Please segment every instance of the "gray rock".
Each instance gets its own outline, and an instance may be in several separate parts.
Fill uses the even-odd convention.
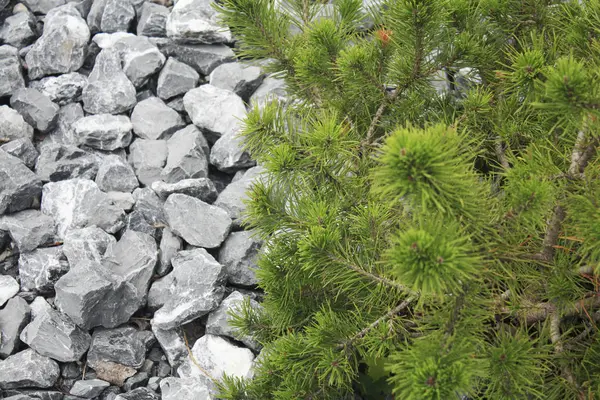
[[[107,193],[112,203],[126,211],[132,210],[135,204],[135,200],[131,193],[125,192],[113,192],[115,191]]]
[[[144,217],[153,224],[166,225],[166,218],[164,212],[164,201],[160,199],[152,189],[148,188],[141,188],[134,191],[133,195],[136,202],[134,210],[142,213]]]
[[[138,35],[141,35],[149,37],[166,37],[166,21],[170,12],[168,8],[162,5],[149,2],[145,2],[142,7],[141,15],[139,17],[136,31]]]
[[[27,349],[11,356],[0,362],[0,388],[5,389],[33,387],[40,388],[50,388],[55,384],[60,374],[60,370],[58,364],[50,358],[42,356],[31,349]]]
[[[135,87],[140,87],[146,83],[150,77],[159,71],[165,63],[166,58],[149,39],[143,36],[128,36],[118,40],[113,47],[120,52],[123,64],[123,70]]]
[[[260,346],[252,337],[240,335],[235,328],[230,325],[231,318],[230,313],[237,312],[241,309],[243,302],[247,299],[253,309],[257,309],[261,307],[258,302],[255,301],[237,291],[235,291],[224,299],[217,309],[211,312],[208,317],[206,325],[206,333],[209,334],[229,337],[242,342],[251,349],[257,350]]]
[[[20,341],[19,336],[24,327],[29,323],[31,311],[26,301],[19,297],[14,297],[8,301],[7,306],[0,310],[0,357],[5,358],[19,350]]]
[[[42,245],[52,243],[54,239],[55,228],[53,219],[37,210],[25,210],[2,217],[0,217],[0,230],[4,230],[9,232],[11,238],[15,243],[21,253],[29,252],[37,248]]]
[[[170,365],[168,373],[164,375],[170,374],[171,367],[176,368],[188,357],[188,351],[184,339],[181,334],[179,329],[164,330],[160,329],[153,325],[152,327],[152,331],[165,354]]]
[[[160,378],[164,378],[172,375],[173,370],[167,361],[163,360],[161,360],[157,368],[157,373]],[[187,348],[184,349],[187,350]],[[183,338],[182,341],[183,343]]]
[[[81,118],[73,124],[73,129],[75,137],[79,144],[84,145],[100,150],[110,151],[126,147],[130,144],[132,137],[131,131],[133,127],[129,118],[121,115],[101,114]]]
[[[159,377],[150,377],[147,384],[147,388],[155,392],[159,392],[160,390],[160,381],[163,380]]]
[[[84,63],[87,44],[90,38],[90,32],[86,23],[75,8],[68,5],[51,10],[46,17],[43,34],[33,45],[25,57],[30,79],[37,79],[47,75],[67,73],[78,70]]]
[[[208,157],[206,153],[207,144],[206,140],[200,131],[195,126],[191,125],[178,131],[167,141],[168,151],[168,156],[166,164],[161,174],[162,180],[169,183],[175,183],[185,179],[189,179],[204,178],[208,176]]]
[[[150,332],[146,331],[139,331],[132,327],[127,326],[119,328],[109,329],[97,328],[92,335],[92,341],[88,356],[88,365],[95,370],[97,366],[103,363],[113,363],[133,368],[135,370],[139,369],[142,365],[145,359],[146,349],[146,341]]]
[[[216,87],[234,92],[246,102],[250,97],[262,83],[264,79],[264,75],[259,67],[255,66],[247,65],[237,62],[220,65],[212,71],[209,77],[209,83]]]
[[[122,32],[116,32],[114,33],[98,33],[93,36],[92,41],[98,48],[98,52],[104,49],[110,49],[114,47],[116,43],[125,38],[132,37],[136,37],[132,33]]]
[[[7,390],[4,392],[8,395],[19,393],[14,396],[22,396],[24,397],[19,397],[15,400],[74,400],[63,397],[64,396],[62,392],[45,390],[25,389],[18,390]]]
[[[125,231],[132,231],[144,233],[152,236],[155,240],[159,241],[161,238],[161,231],[160,227],[151,222],[152,221],[148,219],[140,212],[135,210],[127,215],[126,220]]]
[[[7,213],[12,213],[26,209],[30,207],[35,199],[40,195],[42,188],[42,181],[18,159],[0,150],[0,215]]]
[[[112,155],[104,159],[101,164],[95,181],[100,189],[105,192],[109,192],[113,191],[120,192],[131,192],[139,186],[139,184],[132,166],[118,156]]]
[[[52,306],[46,301],[44,297],[38,296],[32,301],[30,305],[31,311],[31,319],[33,320],[44,314],[53,310]]]
[[[90,345],[91,339],[90,335],[75,325],[69,317],[57,311],[52,309],[34,319],[22,332],[20,336],[21,340],[28,345],[39,354],[61,362],[79,361]]]
[[[31,13],[27,12],[21,12],[8,17],[0,29],[0,41],[2,41],[6,44],[15,47],[19,49],[29,45],[34,42],[37,37],[36,21]]]
[[[93,0],[93,2],[86,18],[87,23],[91,32],[94,33],[101,31],[101,27],[102,17],[108,0]]]
[[[63,251],[69,262],[74,265],[81,260],[86,260],[100,262],[103,258],[109,246],[116,244],[116,240],[114,236],[110,235],[103,230],[95,226],[92,226],[81,229],[74,229],[68,230],[64,238]]]
[[[54,285],[59,278],[68,272],[69,266],[63,253],[62,246],[57,247],[42,248],[29,252],[20,254],[19,261],[19,273],[21,284],[21,290],[28,291],[34,291],[38,293],[49,293],[53,291]]]
[[[98,170],[98,159],[88,152],[73,145],[49,142],[42,145],[40,155],[37,160],[35,170],[40,179],[45,182],[52,181],[58,181],[77,178],[86,179],[94,179]]]
[[[194,43],[209,44],[231,42],[232,38],[231,33],[228,28],[225,28],[218,23],[218,13],[212,6],[213,0],[179,0],[175,5],[167,19],[166,24],[166,32],[168,37],[178,42],[185,43]]]
[[[160,385],[162,397],[162,400],[179,400],[183,399],[206,400],[212,400],[213,398],[208,387],[202,385],[202,381],[194,378],[178,378],[171,377],[161,380]]]
[[[217,191],[212,181],[207,178],[199,178],[197,179],[185,179],[175,183],[167,183],[160,181],[154,182],[151,186],[158,196],[166,200],[171,194],[177,193],[187,195],[201,200],[207,203],[213,203],[217,197]]]
[[[135,10],[130,1],[111,0],[107,0],[101,17],[100,28],[102,32],[106,32],[108,33],[121,31],[126,32],[128,31],[135,17]]]
[[[110,383],[99,379],[90,379],[88,380],[84,380],[76,381],[69,393],[80,398],[93,399],[100,395],[106,388],[110,386]]]
[[[248,198],[247,193],[250,188],[264,170],[262,167],[258,166],[250,169],[244,174],[243,178],[236,181],[227,186],[219,195],[214,204],[219,207],[227,211],[228,215],[234,220],[238,220],[246,208],[245,202]]]
[[[34,13],[39,14],[46,14],[52,10],[52,9],[65,4],[67,2],[64,0],[23,0],[23,2],[27,7],[30,10]]]
[[[261,244],[259,240],[252,237],[253,233],[250,231],[240,231],[238,232],[232,232],[228,237],[219,251],[218,258],[219,262],[224,266],[227,272],[229,282],[234,285],[249,286],[253,286],[258,283],[255,274],[256,264],[255,264]]]
[[[177,96],[170,100],[166,103],[167,105],[168,106],[178,112],[185,114],[185,108],[183,102],[183,96]],[[187,123],[191,123],[191,121],[187,115],[183,115],[186,117],[185,119]]]
[[[182,239],[172,233],[170,229],[166,228],[162,232],[162,236],[159,247],[159,263],[157,267],[156,274],[160,276],[164,276],[170,271],[171,267],[171,261],[176,255],[183,247],[183,243]]]
[[[72,128],[73,124],[78,120],[84,117],[83,107],[78,103],[72,103],[65,106],[61,107],[58,113],[58,117],[56,127],[46,139],[47,142],[65,144],[76,145],[78,144]]]
[[[31,87],[38,90],[56,104],[63,106],[80,100],[83,89],[87,83],[87,77],[77,72],[73,72],[64,75],[48,77],[44,78],[39,81],[31,82]]]
[[[150,390],[146,388],[138,388],[134,390],[127,393],[123,393],[116,396],[114,400],[160,400],[160,396]]]
[[[0,97],[9,96],[18,89],[26,87],[22,72],[21,64],[19,60],[19,53],[17,48],[8,45],[0,46]]]
[[[15,91],[10,100],[11,107],[21,114],[26,122],[34,128],[42,132],[47,132],[54,128],[58,117],[59,106],[51,101],[49,98],[37,90],[28,88],[23,88]]]
[[[215,140],[225,134],[239,130],[241,120],[246,116],[246,108],[241,98],[235,94],[227,90],[218,88],[209,84],[188,91],[183,98],[185,108],[191,119],[196,126],[208,134]]]
[[[92,114],[117,114],[125,112],[133,107],[136,103],[136,93],[135,88],[121,68],[121,62],[119,54],[116,50],[110,49],[105,49],[97,56],[95,65],[88,79],[88,85],[84,88],[82,96],[85,111]]]
[[[249,349],[238,347],[222,337],[207,334],[196,341],[192,349],[192,353],[197,363],[212,376],[216,379],[220,379],[224,373],[230,376],[241,378],[250,378],[252,375],[252,364],[254,359],[254,355]],[[178,370],[179,376],[183,378],[195,378],[200,379],[204,376],[200,369],[196,367],[189,358]]]
[[[286,102],[288,98],[287,87],[284,80],[270,76],[265,78],[261,85],[250,98],[250,105],[253,107],[257,107],[262,108],[267,102],[274,101]]]
[[[140,372],[126,380],[123,386],[123,391],[128,392],[147,385],[149,378],[149,374],[145,372]]]
[[[95,225],[110,233],[116,233],[123,225],[124,213],[122,209],[112,205],[107,195],[99,189],[96,183],[90,180],[80,179],[73,179],[64,181],[48,183],[44,186],[41,205],[41,212],[53,217],[57,226],[57,236],[64,239],[66,232],[70,229],[84,228]]]
[[[198,86],[200,76],[192,67],[171,57],[170,57],[165,64],[159,75],[157,83],[157,95],[162,99],[166,100],[185,93],[190,90]]]
[[[163,140],[153,140],[135,139],[130,148],[129,161],[133,166],[139,181],[145,185],[151,185],[152,183],[161,179],[161,174],[167,161],[168,153],[167,141]]]
[[[35,147],[29,138],[19,138],[11,141],[1,146],[0,145],[0,149],[13,156],[20,159],[27,167],[31,169],[34,167],[39,154]]]
[[[33,140],[33,129],[23,118],[17,111],[3,104],[0,108],[0,143],[7,142],[19,139],[24,139]],[[3,69],[0,59],[0,73],[2,73]],[[2,49],[0,46],[0,53]],[[1,81],[1,75],[0,77],[0,83]],[[2,96],[0,92],[0,97]]]
[[[215,166],[218,170],[229,173],[256,165],[256,161],[252,160],[248,152],[243,149],[243,139],[239,137],[240,131],[232,131],[227,133],[226,133],[217,140],[211,149],[210,158],[210,163]]]
[[[156,44],[162,53],[169,57],[173,57],[182,62],[193,67],[198,72],[203,75],[208,75],[218,66],[224,63],[234,61],[235,55],[232,49],[225,45],[184,44],[174,42],[168,39],[160,38],[152,38],[151,40]]]
[[[162,100],[156,97],[152,97],[138,103],[134,109],[131,118],[133,125],[133,129],[136,135],[144,139],[156,140],[169,138],[173,133],[185,126],[184,122],[180,115],[175,111],[167,106]]]
[[[188,251],[182,251],[172,259],[173,271],[169,274],[153,283],[148,296],[148,306],[154,308],[161,307],[156,312],[152,321],[153,328],[163,330],[173,329],[202,316],[216,308],[223,297],[225,276],[222,266],[204,249],[196,249]]]
[[[231,228],[232,222],[226,211],[218,207],[206,203],[198,199],[182,194],[172,194],[167,200],[164,207],[166,218],[170,228],[173,232],[181,237],[188,243],[194,246],[209,248],[215,248],[221,245],[229,233]]]

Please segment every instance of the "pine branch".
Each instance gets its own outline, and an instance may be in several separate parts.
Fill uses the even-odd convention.
[[[560,327],[561,319],[559,314],[557,310],[553,310],[550,317],[550,335],[551,341],[554,346],[555,354],[560,356],[564,351],[564,345],[562,341],[561,335],[561,331]],[[568,382],[579,389],[576,379],[571,369],[568,365],[563,365],[563,373]]]

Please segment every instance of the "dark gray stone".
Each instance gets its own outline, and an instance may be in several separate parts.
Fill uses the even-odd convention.
[[[56,382],[60,374],[60,370],[58,365],[54,360],[40,355],[31,349],[27,349],[16,354],[12,355],[3,361],[0,361],[0,388],[4,389],[23,388],[33,387],[38,388],[51,388]]]
[[[37,210],[25,210],[2,217],[0,217],[0,230],[4,230],[9,232],[11,238],[17,246],[21,253],[29,252],[37,248],[42,245],[53,243],[55,232],[54,220],[50,217],[43,214]]]
[[[58,117],[59,106],[51,101],[49,98],[37,90],[28,88],[23,88],[15,91],[10,100],[11,107],[20,113],[26,122],[34,128],[42,132],[47,132],[54,128]]]
[[[57,7],[65,4],[67,2],[64,0],[23,0],[23,2],[27,7],[30,10],[34,13],[39,14],[47,14],[53,9]]]
[[[98,170],[98,161],[93,155],[73,145],[49,142],[42,145],[40,155],[37,160],[35,169],[37,174],[43,182],[54,181],[52,182],[76,178],[87,179],[94,179]]]
[[[234,92],[245,101],[248,101],[250,97],[262,83],[264,79],[264,75],[259,66],[252,66],[237,62],[220,65],[211,72],[209,79],[209,83],[214,86]]]
[[[152,38],[151,40],[156,44],[162,53],[169,57],[173,57],[180,61],[192,66],[196,71],[203,75],[208,75],[218,66],[227,62],[231,62],[235,60],[235,55],[232,49],[225,45],[186,44],[177,43],[169,39],[161,38]]]
[[[170,108],[160,99],[156,97],[151,97],[142,101],[136,105],[131,116],[131,120],[133,125],[133,129],[136,135],[144,139],[154,140],[167,139],[175,132],[183,128],[185,124],[179,113]]]
[[[238,232],[232,232],[225,241],[219,251],[218,260],[226,269],[229,282],[234,285],[249,286],[253,286],[258,283],[255,274],[256,264],[255,264],[261,244],[259,240],[252,237],[254,232],[248,231],[240,231]]]
[[[114,236],[110,235],[103,230],[95,226],[92,226],[81,229],[74,229],[68,230],[64,238],[63,251],[70,264],[76,264],[82,260],[86,260],[100,262],[103,258],[108,247],[116,243]]]
[[[186,179],[173,183],[167,183],[160,181],[154,182],[151,186],[158,196],[166,200],[170,195],[175,193],[184,194],[201,200],[207,203],[213,203],[217,197],[217,191],[212,181],[207,178],[199,178],[197,179]]]
[[[208,146],[204,136],[195,126],[191,125],[174,133],[172,137],[167,141],[168,151],[168,155],[167,162],[161,174],[162,180],[169,183],[175,183],[185,179],[207,178],[208,174],[208,157],[205,150]]]
[[[110,386],[110,383],[99,379],[90,379],[84,380],[76,381],[74,385],[71,389],[69,393],[80,398],[91,399],[95,398],[101,394],[106,388]]]
[[[0,46],[0,97],[9,96],[15,91],[25,87],[25,82],[23,77],[21,64],[19,58],[19,52],[17,48],[8,45]]]
[[[134,191],[133,195],[136,202],[134,210],[142,213],[146,219],[153,224],[162,225],[161,227],[165,227],[166,223],[166,218],[164,212],[164,200],[161,200],[151,188],[141,188]]]
[[[8,154],[0,149],[0,215],[7,213],[12,213],[29,208],[40,194],[42,189],[42,183],[40,179],[23,164],[21,160]]]
[[[118,51],[111,49],[105,49],[97,56],[95,65],[88,79],[88,85],[84,88],[82,96],[85,111],[92,114],[117,114],[125,112],[135,106],[136,102],[136,93],[135,88],[121,68],[121,60]]]
[[[127,326],[119,328],[109,329],[99,328],[95,330],[92,336],[92,341],[88,356],[88,363],[90,367],[95,369],[99,364],[109,362],[118,364],[137,369],[141,367],[145,359],[146,349],[146,341],[151,333],[147,331],[139,331],[132,327]]]
[[[0,41],[2,41],[6,44],[15,47],[19,49],[27,46],[34,42],[37,36],[36,22],[32,14],[26,11],[17,13],[7,18],[0,29]]]
[[[5,308],[0,310],[0,357],[5,358],[18,351],[21,343],[19,339],[19,336],[21,332],[29,322],[31,313],[31,310],[26,301],[19,297],[14,297],[8,301],[8,302]]]
[[[247,168],[256,165],[256,162],[251,158],[249,153],[243,149],[243,139],[239,136],[240,132],[238,131],[231,131],[223,135],[216,141],[211,150],[210,157],[210,163],[219,170],[224,172],[231,173],[241,169]]]
[[[115,400],[160,400],[160,396],[150,390],[146,388],[138,388],[130,392],[120,394],[115,397]]]
[[[107,0],[102,15],[100,26],[102,32],[106,32],[108,33],[121,31],[126,32],[128,31],[135,17],[135,10],[130,1],[114,0]]]
[[[139,182],[131,165],[118,156],[109,156],[102,161],[95,180],[101,190],[105,192],[109,192],[113,191],[120,192],[131,192],[139,186]]]
[[[159,376],[164,378],[172,373],[171,368],[176,369],[188,356],[188,351],[180,329],[176,329],[162,330],[153,325],[152,330],[169,363],[167,363],[163,360],[160,361],[157,371]]]
[[[84,117],[83,107],[78,103],[72,103],[65,106],[61,107],[58,113],[58,117],[56,127],[46,139],[47,142],[63,144],[78,145],[78,143],[76,139],[72,128],[74,123],[78,120]]]
[[[185,93],[190,90],[198,86],[200,76],[192,67],[171,57],[170,57],[165,64],[158,77],[157,84],[157,95],[162,99],[166,100]]]
[[[232,222],[226,211],[218,207],[206,203],[198,199],[181,194],[172,194],[167,200],[164,207],[166,219],[172,231],[181,237],[188,243],[194,246],[209,248],[215,248],[221,245],[229,233],[231,228]]]
[[[182,239],[172,233],[170,229],[165,228],[162,232],[162,235],[159,247],[159,263],[157,267],[156,274],[159,276],[165,276],[171,269],[171,260],[183,247],[183,243]]]
[[[74,323],[68,316],[52,309],[36,317],[22,332],[20,336],[21,340],[28,345],[38,353],[45,356],[61,362],[68,362],[80,360],[90,346],[91,338],[89,334],[78,327]]]
[[[149,374],[145,372],[140,372],[135,375],[131,377],[126,380],[123,386],[123,391],[128,392],[147,385],[149,378]]]
[[[219,304],[224,294],[225,273],[222,267],[204,248],[187,251],[182,251],[172,259],[173,271],[169,274],[153,283],[148,296],[148,307],[159,308],[156,312],[152,321],[153,329],[164,330],[173,329],[202,316],[215,309]],[[157,334],[157,338],[162,345],[161,340]]]
[[[87,83],[87,77],[77,72],[73,72],[64,75],[48,77],[44,78],[39,81],[31,82],[30,86],[39,91],[55,103],[61,106],[63,106],[80,100],[83,89]]]
[[[154,182],[160,180],[161,174],[167,161],[168,153],[167,141],[163,140],[155,140],[135,139],[130,148],[129,161],[133,166],[139,181],[145,185],[150,185]]]
[[[47,75],[67,73],[78,70],[84,63],[86,48],[90,38],[90,32],[86,23],[73,5],[67,5],[51,10],[46,16],[43,34],[33,45],[25,58],[30,79],[37,79]]]
[[[118,40],[113,47],[120,52],[123,64],[123,70],[134,86],[139,88],[145,84],[151,76],[158,72],[165,63],[166,58],[150,40],[143,36],[128,36]]]
[[[73,129],[76,139],[79,144],[88,146],[99,150],[110,151],[126,147],[130,144],[132,137],[131,133],[133,126],[130,120],[127,116],[106,114],[99,114],[82,118],[73,124]]]
[[[0,108],[0,143],[3,144],[14,140],[23,139],[33,140],[33,129],[23,118],[17,111],[3,104]],[[0,59],[0,74],[2,73],[2,65]],[[0,86],[2,81],[0,76]]]
[[[181,0],[176,3],[166,21],[166,32],[168,37],[178,42],[185,43],[196,43],[209,44],[231,42],[232,40],[231,32],[218,23],[218,13],[212,6],[213,0]]]
[[[35,147],[29,138],[21,138],[19,139],[11,140],[11,141],[1,146],[0,145],[0,149],[13,156],[18,158],[30,169],[34,168],[36,162],[39,154]]]
[[[38,293],[51,293],[57,280],[62,276],[67,273],[69,269],[69,265],[63,253],[62,246],[43,248],[37,249],[31,252],[21,253],[19,259],[19,275],[21,283],[21,289],[25,291],[34,291]]]
[[[138,19],[137,30],[136,29],[137,34],[149,37],[166,37],[166,21],[170,12],[168,8],[162,5],[149,2],[144,2],[141,13]]]

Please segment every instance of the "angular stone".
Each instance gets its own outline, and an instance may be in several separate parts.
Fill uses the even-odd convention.
[[[113,33],[100,33],[93,35],[92,41],[98,48],[98,54],[100,50],[113,48],[116,44],[116,43],[125,38],[136,37],[132,33],[122,32],[117,32]]]
[[[218,66],[224,63],[234,61],[235,55],[232,49],[225,45],[186,44],[177,43],[169,39],[159,38],[152,38],[152,40],[158,47],[162,53],[169,57],[173,57],[182,62],[192,67],[198,72],[203,75],[208,75]]]
[[[101,27],[102,17],[108,0],[93,0],[93,2],[86,18],[87,23],[91,32],[94,33],[101,31]]]
[[[249,104],[253,107],[263,108],[267,102],[274,101],[286,102],[288,98],[287,87],[283,79],[275,78],[270,76],[265,78],[263,82],[250,98]]]
[[[15,243],[21,253],[29,252],[37,248],[42,245],[52,243],[54,239],[55,228],[53,219],[37,210],[25,210],[2,217],[0,217],[0,230],[4,230],[9,232],[11,238]]]
[[[47,142],[54,143],[76,145],[78,144],[72,128],[73,124],[78,120],[84,117],[83,107],[78,103],[72,103],[65,106],[61,107],[58,113],[58,117],[56,127],[46,139]]]
[[[225,134],[239,129],[241,120],[245,119],[246,113],[246,108],[241,98],[235,94],[227,90],[218,88],[209,84],[188,91],[183,98],[185,108],[191,119],[196,126],[208,134],[215,140]]]
[[[166,330],[173,329],[204,315],[217,307],[224,294],[224,272],[221,265],[203,248],[180,252],[172,259],[173,271],[165,277],[155,281],[150,290],[148,297],[148,307],[159,308],[152,321],[154,329]]]
[[[64,75],[48,77],[44,78],[39,81],[35,81],[31,83],[31,87],[38,90],[56,104],[63,106],[80,100],[83,89],[87,83],[87,77],[77,72],[73,72]]]
[[[210,158],[210,163],[215,166],[218,170],[229,173],[256,165],[256,161],[252,160],[248,152],[243,149],[243,139],[239,137],[240,131],[232,131],[227,133],[226,133],[217,140],[211,149]]]
[[[78,70],[83,65],[86,48],[90,38],[90,32],[86,23],[75,8],[68,5],[51,10],[46,17],[43,34],[34,44],[25,57],[30,79],[37,79],[47,75],[67,73]]]
[[[185,179],[189,179],[204,178],[208,176],[208,158],[205,151],[207,144],[205,139],[201,132],[191,124],[190,126],[178,131],[167,141],[168,151],[168,155],[167,162],[161,174],[162,180],[169,183],[175,183]]]
[[[106,388],[110,386],[110,383],[103,380],[97,379],[90,379],[84,380],[76,381],[69,393],[80,398],[91,399],[98,397]]]
[[[107,156],[102,162],[95,180],[101,190],[105,192],[109,192],[113,191],[120,192],[131,192],[139,186],[139,182],[131,165],[118,156]]]
[[[64,238],[63,251],[69,262],[74,265],[78,263],[82,260],[86,260],[100,262],[103,258],[106,251],[109,246],[116,244],[116,240],[114,236],[110,235],[103,230],[95,226],[92,226],[81,229],[74,229],[68,230]]]
[[[43,390],[27,389],[22,389],[18,390],[6,390],[5,393],[10,396],[4,400],[69,400],[74,400],[63,397],[64,396],[62,392],[54,391]]]
[[[206,325],[206,333],[209,334],[229,337],[242,342],[251,349],[257,350],[260,346],[252,337],[240,335],[235,328],[230,325],[231,317],[230,312],[239,312],[243,303],[246,299],[250,302],[250,306],[254,309],[257,309],[261,307],[258,302],[255,301],[237,291],[235,291],[224,299],[217,309],[211,312],[208,317]]]
[[[139,181],[145,185],[150,185],[154,182],[160,180],[161,174],[167,161],[168,153],[167,141],[163,140],[153,140],[135,139],[130,148],[129,161],[133,166]]]
[[[112,363],[117,364],[135,369],[139,369],[142,365],[145,359],[146,349],[146,341],[151,333],[147,331],[139,331],[132,327],[126,326],[113,329],[107,329],[99,328],[95,330],[92,336],[92,341],[88,356],[88,362],[89,366],[95,369],[100,363]],[[100,376],[101,379],[105,379]],[[110,380],[111,383],[115,383]]]
[[[31,13],[24,11],[13,15],[7,18],[0,29],[0,41],[2,41],[6,44],[15,47],[19,49],[27,46],[34,42],[37,37],[36,21]]]
[[[106,193],[101,192],[96,183],[90,180],[80,179],[72,179],[64,181],[48,183],[44,186],[41,205],[41,212],[53,217],[57,226],[57,236],[64,239],[66,232],[70,229],[84,228],[95,225],[110,233],[116,233],[123,225],[124,211],[111,204]]]
[[[134,210],[139,212],[152,224],[166,225],[166,218],[164,212],[164,200],[161,200],[151,188],[141,188],[135,190],[133,194],[136,203],[134,207]]]
[[[31,319],[33,320],[47,312],[54,310],[50,304],[46,301],[44,297],[38,296],[32,301],[30,305],[31,311]]]
[[[166,103],[167,105],[168,106],[176,111],[181,113],[184,114],[184,117],[187,117],[185,111],[185,110],[183,102],[183,96],[178,96],[173,98]],[[188,119],[190,118],[185,118],[186,122],[192,122]]]
[[[153,325],[152,327],[152,331],[164,353],[171,367],[176,368],[186,359],[188,352],[184,339],[180,333],[180,330],[176,329],[168,330],[162,330]]]
[[[209,44],[231,42],[232,38],[229,29],[219,25],[218,20],[218,13],[212,6],[213,0],[179,0],[175,5],[167,19],[166,26],[166,32],[168,37],[178,42],[185,43],[194,43]]]
[[[228,237],[219,251],[218,258],[219,262],[225,267],[229,282],[234,285],[249,286],[253,286],[258,283],[255,274],[256,264],[255,264],[261,245],[259,240],[252,237],[253,233],[250,231],[241,231],[237,232],[232,232]]]
[[[193,88],[197,87],[200,76],[192,67],[174,58],[170,57],[165,64],[159,75],[157,83],[157,95],[162,99],[166,100],[185,93]]]
[[[26,87],[22,72],[21,64],[19,58],[19,53],[17,48],[8,45],[0,46],[0,97],[9,96],[18,89]],[[0,132],[2,132],[2,128],[0,128]]]
[[[0,145],[0,149],[9,154],[15,157],[20,159],[28,168],[32,169],[35,165],[39,154],[30,139],[26,138],[19,138],[11,141],[1,146]]]
[[[31,310],[26,301],[19,297],[14,297],[8,301],[7,306],[0,310],[0,357],[5,358],[19,350],[20,344],[19,336],[21,332],[29,322],[30,318]]]
[[[150,77],[159,71],[165,63],[166,58],[153,43],[150,42],[149,39],[143,36],[128,36],[118,40],[113,47],[120,52],[123,64],[123,70],[135,87],[140,87],[146,83]]]
[[[58,117],[59,106],[51,101],[49,98],[37,90],[28,88],[22,88],[14,92],[10,100],[11,107],[21,114],[26,122],[34,128],[42,132],[47,132],[54,128]]]
[[[133,107],[136,103],[136,93],[135,88],[121,68],[121,62],[119,53],[115,50],[111,49],[105,49],[97,56],[95,65],[88,79],[88,85],[83,89],[82,99],[84,104],[84,108],[88,113],[95,114],[117,114],[125,112]]]
[[[148,383],[149,377],[148,373],[144,372],[140,372],[127,379],[123,386],[123,391],[128,392],[134,390],[141,387],[145,387]]]
[[[10,299],[16,295],[19,291],[19,284],[13,277],[6,275],[0,275],[0,308]]]
[[[178,193],[193,197],[201,200],[207,203],[211,203],[215,201],[218,195],[215,186],[211,180],[207,178],[200,178],[196,179],[186,179],[173,183],[167,183],[160,181],[154,182],[151,186],[158,196],[166,200],[171,194]]]
[[[101,31],[109,33],[122,31],[127,33],[135,17],[135,10],[130,1],[112,0],[107,0],[102,15],[100,26]]]
[[[135,201],[131,193],[125,192],[118,192],[110,191],[107,193],[112,203],[122,209],[126,211],[132,210],[135,204]]]
[[[78,361],[89,348],[91,340],[91,336],[74,324],[68,316],[52,309],[47,312],[35,318],[22,332],[20,336],[21,340],[28,345],[38,353],[42,355],[53,359],[62,362]]]
[[[34,387],[41,388],[51,388],[56,382],[60,374],[60,370],[58,365],[54,360],[40,355],[31,349],[27,349],[11,356],[0,362],[0,388],[5,389]]]
[[[40,195],[42,188],[42,181],[18,159],[0,150],[0,215],[7,213],[12,213],[26,209],[30,207],[35,199]]]
[[[196,341],[192,349],[192,353],[197,363],[211,375],[216,379],[221,379],[224,373],[230,376],[241,378],[250,378],[252,375],[252,365],[254,358],[253,353],[248,349],[235,346],[227,340],[218,336],[207,334]],[[198,378],[202,376],[202,372],[193,363],[189,356],[188,359],[178,370],[179,376],[183,378]]]
[[[232,222],[226,211],[195,198],[181,194],[172,194],[167,200],[164,207],[166,218],[169,226],[173,232],[181,237],[188,243],[194,246],[209,248],[215,248],[221,245],[229,233],[231,228]]]
[[[192,378],[180,378],[171,377],[161,380],[160,385],[162,397],[162,400],[179,400],[183,399],[206,400],[210,400],[213,398],[208,387],[202,385],[200,380]]]
[[[159,263],[156,271],[157,275],[162,276],[166,275],[170,271],[171,267],[171,261],[176,255],[183,247],[183,243],[182,239],[172,233],[170,229],[166,228],[162,231],[162,236],[159,247]]]
[[[110,151],[125,147],[130,144],[132,137],[131,131],[133,127],[129,118],[121,115],[117,116],[109,114],[97,114],[79,119],[73,126],[75,137],[79,144],[85,145],[96,149]]]
[[[248,101],[250,97],[262,83],[264,79],[264,75],[259,67],[248,65],[238,62],[233,62],[220,65],[212,71],[209,77],[209,83],[214,86],[223,89],[231,91],[241,97],[244,101]]]
[[[136,135],[144,139],[156,140],[163,139],[167,139],[175,132],[185,126],[185,124],[179,113],[170,108],[160,99],[156,97],[152,97],[138,103],[134,109],[131,118],[133,125],[133,129]]]
[[[59,181],[78,178],[85,179],[94,179],[98,170],[98,161],[96,157],[82,149],[72,145],[49,142],[42,145],[40,155],[37,161],[35,170],[42,181],[46,182],[51,181]]]
[[[17,111],[3,104],[0,108],[0,143],[7,142],[19,139],[24,139],[33,140],[33,129],[23,118]],[[2,71],[2,65],[0,59],[0,71]],[[0,97],[2,96],[0,92]]]
[[[246,208],[245,202],[248,197],[247,192],[254,183],[256,179],[259,179],[260,175],[264,170],[262,167],[258,166],[250,169],[244,174],[243,178],[236,181],[227,186],[219,195],[214,204],[215,205],[227,211],[228,215],[234,220],[238,220]]]
[[[19,273],[21,284],[21,290],[28,291],[34,291],[40,293],[49,293],[53,291],[54,285],[59,278],[69,271],[69,265],[63,253],[62,246],[56,247],[42,248],[26,253],[21,253],[19,260]]]
[[[170,12],[168,8],[162,5],[149,2],[145,2],[142,7],[142,12],[138,19],[138,23],[136,31],[138,35],[141,35],[149,37],[166,37],[166,21]]]
[[[39,14],[47,14],[53,9],[57,7],[65,4],[67,2],[64,0],[23,0],[23,2],[27,7],[30,10],[34,13]]]
[[[146,388],[137,388],[135,390],[117,395],[114,400],[160,400],[160,396],[150,390]]]

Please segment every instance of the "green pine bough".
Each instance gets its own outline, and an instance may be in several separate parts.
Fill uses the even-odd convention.
[[[244,122],[243,136],[247,150],[268,172],[251,188],[245,222],[264,242],[257,273],[265,298],[262,311],[245,305],[234,316],[234,325],[244,334],[252,335],[264,346],[253,379],[225,377],[219,391],[222,399],[250,400],[287,399],[598,399],[600,395],[600,167],[597,151],[600,135],[600,0],[566,1],[538,0],[393,0],[377,2],[366,14],[361,0],[316,1],[312,0],[220,0],[215,7],[239,41],[238,54],[245,59],[271,59],[267,71],[283,75],[294,101],[254,107]],[[440,94],[433,83],[442,79],[447,90]]]

